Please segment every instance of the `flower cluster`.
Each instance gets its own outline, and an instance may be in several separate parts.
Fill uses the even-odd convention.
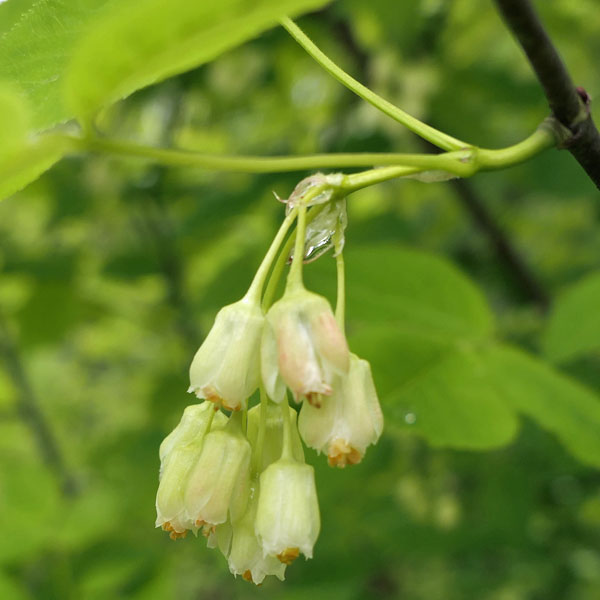
[[[205,402],[187,407],[178,425],[160,445],[160,482],[156,500],[157,522],[175,540],[190,532],[205,535],[209,547],[218,548],[228,561],[231,572],[259,585],[268,574],[283,579],[286,567],[301,554],[310,559],[321,527],[313,467],[305,463],[302,443],[327,455],[330,466],[342,467],[360,462],[368,446],[377,442],[384,425],[368,362],[350,353],[337,308],[335,316],[326,298],[305,290],[301,277],[306,229],[306,206],[293,207],[244,299],[219,311],[212,329],[193,359],[190,371],[190,391]],[[264,312],[261,286],[289,226],[297,215],[298,223],[294,256],[284,296]],[[260,403],[250,408],[249,400],[260,387]],[[299,408],[299,413],[287,404],[288,389]]]

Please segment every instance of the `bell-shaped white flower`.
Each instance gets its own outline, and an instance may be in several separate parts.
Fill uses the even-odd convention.
[[[319,404],[321,395],[330,395],[332,391],[331,385],[335,375],[347,372],[349,365],[349,353],[347,343],[344,335],[338,326],[328,301],[323,297],[301,288],[294,287],[287,291],[281,299],[273,305],[267,314],[261,346],[261,359],[263,383],[270,398],[277,402],[282,402],[286,384],[292,391],[297,402],[305,397],[312,403]]]
[[[208,535],[212,527],[225,522],[230,514],[233,520],[240,516],[245,510],[249,492],[251,447],[241,430],[241,413],[232,416],[228,425],[225,429],[212,432],[206,435],[200,456],[191,470],[185,492],[184,501],[187,514],[197,527],[203,527],[204,534]]]
[[[377,442],[383,429],[383,417],[374,384],[369,363],[351,353],[349,373],[336,380],[332,395],[324,401],[319,409],[305,403],[302,407],[298,421],[299,431],[306,445],[319,451],[327,453],[330,466],[342,467],[360,462],[368,446]]]
[[[320,530],[320,517],[313,470],[312,466],[292,460],[282,458],[269,466],[260,476],[260,490],[255,525],[255,531],[265,556],[276,556],[282,563],[289,564],[302,552],[306,558],[312,558],[313,548]]]
[[[197,527],[187,514],[184,503],[184,493],[193,467],[201,453],[204,439],[209,430],[216,430],[224,425],[228,419],[221,413],[215,413],[213,405],[209,403],[204,403],[187,407],[179,424],[164,440],[160,448],[161,465],[160,470],[160,481],[156,499],[156,507],[157,513],[156,526],[168,531],[173,539],[186,536],[187,530],[197,531]]]
[[[260,378],[259,357],[261,336],[264,322],[264,317],[258,301],[254,297],[246,296],[242,300],[221,309],[217,315],[213,327],[195,355],[190,368],[190,392],[194,392],[198,398],[205,398],[229,410],[237,411],[245,407],[247,399],[257,388]]]
[[[273,556],[265,556],[255,532],[255,523],[259,497],[258,488],[258,482],[254,481],[251,487],[250,498],[246,511],[241,519],[234,523],[232,527],[233,532],[228,559],[230,571],[235,575],[241,575],[245,579],[259,585],[267,575],[274,575],[280,579],[284,579],[286,565]]]

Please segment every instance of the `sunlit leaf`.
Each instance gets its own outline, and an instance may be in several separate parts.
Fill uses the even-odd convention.
[[[32,113],[31,126],[38,131],[68,119],[73,116],[67,110],[62,97],[62,78],[67,63],[70,59],[73,46],[89,23],[95,19],[99,8],[106,4],[107,0],[37,0],[0,39],[0,80],[8,81],[22,89],[31,107]],[[9,0],[7,5],[17,3],[22,0]]]
[[[29,133],[30,116],[24,98],[18,93],[6,86],[0,86],[0,200],[18,191],[36,179],[62,157],[67,149],[67,144],[63,139],[56,137],[50,137],[30,138]]]
[[[225,0],[201,2],[190,2],[186,0],[137,0],[118,3],[101,18],[76,48],[67,72],[65,92],[68,105],[74,114],[85,120],[90,118],[102,107],[124,97],[141,88],[204,63],[277,23],[279,18],[287,14],[293,15],[325,5],[327,0]]]

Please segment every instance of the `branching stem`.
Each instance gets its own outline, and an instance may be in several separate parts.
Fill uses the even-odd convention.
[[[255,302],[260,302],[260,300],[265,281],[272,264],[275,259],[291,225],[296,218],[298,212],[297,208],[293,208],[285,218],[269,248],[254,277],[254,278],[245,297]]]
[[[470,145],[430,126],[410,115],[375,93],[352,77],[336,64],[316,46],[304,32],[290,19],[286,17],[281,20],[281,24],[290,34],[306,51],[313,59],[331,75],[350,90],[382,112],[403,125],[416,134],[444,150],[457,150]]]

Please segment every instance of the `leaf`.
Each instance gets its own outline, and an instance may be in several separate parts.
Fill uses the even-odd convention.
[[[519,415],[528,416],[555,435],[573,455],[583,462],[600,467],[600,400],[593,392],[534,357],[512,347],[495,342],[492,337],[492,318],[482,296],[465,277],[445,261],[421,252],[386,246],[360,247],[345,253],[348,266],[348,314],[353,317],[349,324],[351,348],[371,362],[387,425],[412,431],[426,438],[431,445],[468,449],[496,448],[510,442],[518,431]]]
[[[226,0],[195,2],[187,0],[132,0],[114,5],[82,40],[75,50],[66,75],[65,89],[66,99],[70,110],[81,119],[88,120],[102,107],[126,96],[139,89],[212,60],[225,51],[257,35],[278,22],[279,18],[287,14],[294,15],[323,6],[328,0]]]
[[[36,179],[62,157],[66,152],[68,148],[66,140],[53,136],[43,136],[36,139],[29,139],[29,114],[24,98],[18,93],[6,86],[0,86],[0,200],[18,191]]]
[[[37,0],[32,6],[0,39],[0,79],[9,82],[23,91],[32,109],[31,125],[36,130],[43,130],[72,117],[63,101],[62,88],[62,79],[65,68],[70,59],[74,43],[78,40],[89,24],[97,18],[98,9],[108,2],[106,0]],[[9,6],[22,0],[9,0]]]
[[[600,350],[600,272],[596,272],[580,281],[568,289],[557,301],[550,318],[543,340],[543,350],[546,357],[552,361],[563,362],[577,358],[591,352]]]
[[[493,317],[480,291],[450,263],[429,253],[389,245],[350,247],[344,254],[347,267],[347,310],[351,345],[354,350],[372,362],[375,379],[388,423],[423,435],[432,444],[474,449],[497,447],[507,443],[513,438],[518,426],[515,414],[489,386],[480,362],[478,348],[491,337],[493,330]],[[326,265],[322,264],[320,278],[324,283]]]
[[[476,339],[491,336],[493,329],[493,317],[480,290],[451,263],[429,253],[387,244],[349,247],[344,253],[347,272],[346,283],[347,316],[358,327],[364,322],[393,324],[401,329],[448,339]],[[331,283],[335,277],[330,271],[334,261],[329,257],[324,257],[311,266],[308,279],[316,283],[317,289],[331,290]]]
[[[477,346],[444,343],[392,328],[380,328],[366,330],[351,340],[359,353],[371,359],[374,375],[387,424],[421,434],[432,445],[468,449],[488,449],[503,446],[513,439],[518,429],[518,420],[514,410],[490,383],[486,365]]]
[[[556,371],[538,359],[513,347],[498,345],[488,351],[485,358],[494,386],[506,402],[523,414],[533,418],[542,427],[555,434],[568,450],[581,462],[600,467],[600,398],[587,388],[576,381]]]
[[[0,3],[0,36],[12,28],[17,21],[29,10],[31,6],[36,0],[6,0]]]

